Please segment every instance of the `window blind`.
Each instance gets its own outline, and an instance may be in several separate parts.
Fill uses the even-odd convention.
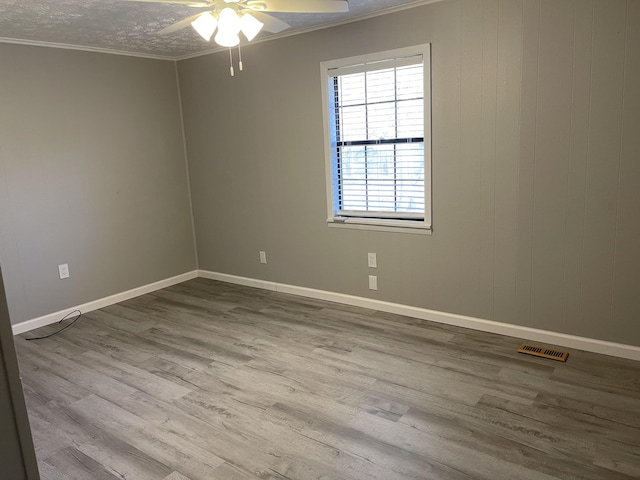
[[[424,220],[425,202],[424,148],[424,71],[422,54],[405,57],[329,69],[330,124],[334,162],[333,194],[338,216],[344,216]]]

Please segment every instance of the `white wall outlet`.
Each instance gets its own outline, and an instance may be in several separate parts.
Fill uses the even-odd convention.
[[[368,267],[373,268],[377,268],[377,254],[375,253],[368,253]]]
[[[68,264],[62,264],[58,266],[59,274],[59,278],[62,279],[69,278],[70,274]]]
[[[369,275],[369,289],[372,290],[376,290],[378,289],[377,282],[377,276],[371,275]]]
[[[262,264],[266,264],[267,262],[266,253],[267,252],[261,251],[259,253],[260,259],[260,263]]]

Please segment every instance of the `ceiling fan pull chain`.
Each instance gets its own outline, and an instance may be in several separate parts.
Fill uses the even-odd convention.
[[[238,44],[239,58],[239,70],[242,71],[243,71],[243,65],[242,61],[241,48],[240,44]]]
[[[233,78],[234,75],[234,70],[232,60],[232,52],[231,48],[229,48],[230,64],[230,73]]]

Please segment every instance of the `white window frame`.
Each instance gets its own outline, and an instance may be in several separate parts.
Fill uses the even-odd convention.
[[[431,66],[430,43],[415,46],[334,60],[321,62],[321,84],[323,109],[327,208],[327,222],[329,227],[364,229],[412,233],[430,233],[432,229],[432,170],[431,109]],[[365,211],[362,216],[341,217],[337,213],[338,209],[334,202],[334,194],[333,187],[335,162],[334,158],[335,144],[332,146],[332,133],[330,129],[330,109],[333,109],[332,99],[328,99],[328,79],[332,76],[330,71],[340,68],[362,65],[369,63],[379,62],[406,57],[412,57],[422,55],[424,72],[424,183],[424,219],[420,220],[400,219],[385,219],[368,217]]]

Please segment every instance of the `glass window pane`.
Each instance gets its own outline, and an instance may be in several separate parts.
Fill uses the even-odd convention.
[[[366,139],[367,126],[366,125],[366,107],[363,105],[359,106],[354,106],[344,107],[340,109],[340,123],[339,128],[341,141],[353,141]]]
[[[423,109],[424,103],[422,99],[418,100],[411,100],[399,101],[397,104],[397,121],[398,127],[397,134],[397,138],[420,137],[424,137],[424,132]]]
[[[420,212],[424,210],[424,186],[422,181],[405,181],[397,183],[396,195],[397,207],[398,211],[416,212]]]
[[[340,154],[341,174],[342,178],[361,179],[365,179],[366,175],[366,146],[350,146],[340,148]]]
[[[412,143],[410,144],[400,144],[396,145],[396,162],[397,178],[400,180],[424,180],[424,143]]]
[[[396,94],[398,100],[413,99],[423,97],[424,84],[423,83],[423,69],[422,65],[414,65],[410,66],[397,68],[397,75]]]
[[[344,105],[365,104],[365,73],[357,73],[359,74],[346,75],[338,77],[339,79],[339,104]]]
[[[366,97],[367,103],[372,103],[386,101],[391,101],[395,100],[395,69],[391,68],[391,69],[380,70],[366,73]]]
[[[366,183],[363,181],[356,181],[344,180],[342,183],[342,209],[347,210],[360,210],[362,211],[366,210]]]
[[[385,184],[381,183],[377,183],[368,185],[368,210],[373,211],[395,211],[395,206],[394,187],[393,183],[389,183]]]
[[[371,104],[367,105],[368,134],[366,139],[373,139],[377,140],[382,139],[389,139],[396,138],[395,112],[395,102],[385,103]]]
[[[367,152],[368,174],[369,181],[381,180],[394,181],[395,157],[395,150],[393,144],[389,145],[385,144],[386,145],[373,145],[367,147]]]
[[[424,210],[424,143],[414,143],[412,144],[400,144],[396,146],[397,170],[397,206],[400,211],[416,212],[420,212]]]

